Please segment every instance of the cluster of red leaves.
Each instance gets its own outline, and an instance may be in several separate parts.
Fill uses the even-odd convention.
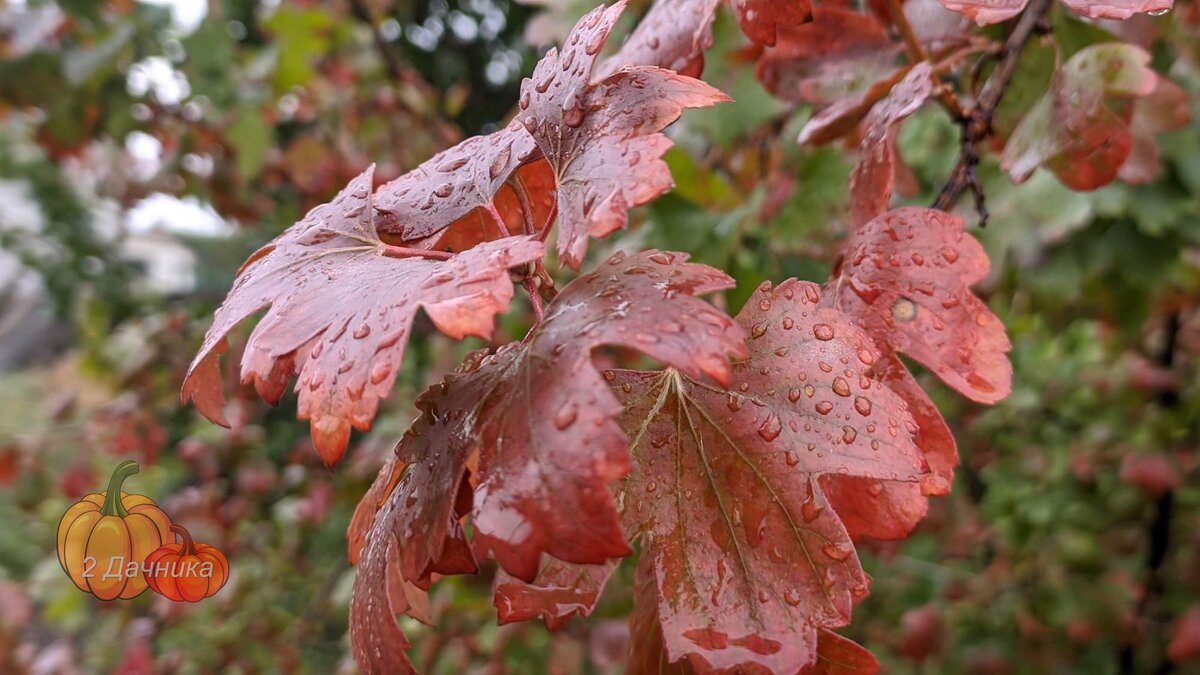
[[[630,672],[873,672],[879,666],[867,650],[835,634],[870,588],[854,544],[863,539],[903,539],[926,514],[929,497],[948,493],[958,459],[953,436],[900,355],[905,354],[974,402],[995,403],[1010,391],[1009,342],[1001,323],[969,288],[988,275],[989,259],[958,216],[928,208],[889,209],[896,172],[895,135],[899,124],[942,90],[938,74],[959,55],[981,49],[969,37],[938,29],[930,59],[900,65],[884,7],[862,14],[841,3],[733,1],[747,37],[764,46],[758,75],[777,95],[825,107],[805,129],[803,140],[828,141],[861,129],[861,160],[853,175],[851,231],[843,256],[825,286],[793,280],[763,285],[735,318],[700,299],[734,285],[730,276],[673,252],[618,253],[557,293],[527,282],[540,318],[523,341],[477,353],[416,401],[421,413],[358,507],[349,532],[351,561],[359,566],[351,610],[351,647],[365,673],[412,672],[397,614],[429,622],[429,587],[441,575],[476,573],[484,559],[496,560],[495,600],[502,622],[543,618],[551,629],[592,611],[618,562],[639,548]],[[625,228],[630,210],[671,190],[663,130],[686,109],[729,100],[699,79],[718,1],[659,0],[615,56],[599,58],[625,3],[598,8],[580,20],[562,49],[549,51],[522,86],[519,111],[510,126],[464,142],[376,190],[370,169],[248,260],[189,371],[183,390],[211,420],[224,421],[218,357],[233,326],[266,307],[244,351],[241,377],[270,402],[298,375],[299,416],[311,420],[314,442],[328,465],[339,461],[353,428],[367,429],[394,382],[418,307],[449,337],[490,336],[495,318],[511,301],[514,280],[549,279],[541,263],[550,230],[556,231],[558,261],[579,270],[590,240]],[[1114,162],[1109,138],[1122,134],[1143,171],[1156,152],[1152,136],[1185,116],[1128,104],[1137,97],[1178,98],[1135,49],[1099,47],[1079,54],[1061,70],[1055,89],[1023,125],[1047,127],[1034,144],[1020,126],[1009,141],[1010,171],[1046,163],[1070,184],[1101,152]],[[664,367],[656,370],[603,369],[592,361],[599,349],[645,356]],[[981,21],[997,20],[998,3],[944,3]],[[1093,16],[1158,9],[1154,3],[1089,4]],[[913,0],[907,10],[927,12],[929,3]]]

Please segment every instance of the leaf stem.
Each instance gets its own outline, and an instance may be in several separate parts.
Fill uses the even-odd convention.
[[[423,258],[433,260],[448,260],[455,255],[449,252],[397,246],[386,244],[382,244],[383,255],[387,257],[396,258]]]
[[[520,176],[519,173],[514,173],[506,182],[517,197],[524,222],[524,230],[526,234],[533,234],[536,230],[533,220],[534,213],[531,199],[528,190]]]
[[[1001,52],[998,65],[983,87],[973,109],[964,119],[960,159],[933,205],[935,209],[949,211],[968,187],[972,189],[976,197],[976,206],[985,224],[987,215],[983,205],[983,192],[974,171],[979,159],[978,145],[991,133],[994,114],[1013,78],[1024,47],[1037,31],[1039,25],[1052,5],[1052,0],[1032,0],[1007,39]]]

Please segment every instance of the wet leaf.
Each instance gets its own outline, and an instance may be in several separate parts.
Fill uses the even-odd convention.
[[[615,570],[619,560],[597,565],[577,565],[546,557],[533,583],[527,583],[501,570],[497,572],[494,584],[494,600],[501,624],[542,618],[550,631],[558,630],[574,616],[586,617],[591,614],[607,581]]]
[[[894,134],[900,122],[917,111],[935,92],[932,68],[926,61],[914,67],[891,91],[887,96],[872,108],[865,121],[866,132],[860,147],[860,160],[851,177],[851,227],[858,227],[887,211],[891,199],[897,168]]]
[[[852,606],[866,594],[869,581],[839,515],[842,503],[828,496],[827,487],[844,478],[919,485],[930,471],[912,436],[917,427],[904,402],[879,379],[872,366],[880,356],[871,338],[835,309],[823,307],[817,285],[791,280],[773,289],[764,283],[736,319],[751,334],[749,359],[736,364],[727,388],[700,383],[679,372],[620,373],[613,385],[627,405],[621,421],[631,438],[634,463],[620,498],[629,530],[640,530],[644,555],[652,558],[658,609],[668,662],[682,661],[701,671],[747,669],[791,674],[817,660],[819,629],[846,626]],[[854,499],[887,498],[888,493],[863,490]],[[635,663],[649,657],[635,653]]]
[[[808,22],[812,18],[813,10],[810,0],[732,0],[732,5],[743,31],[747,37],[758,44],[776,45],[778,34],[782,29],[793,28]]]
[[[523,82],[517,119],[526,126],[555,171],[558,188],[558,250],[561,261],[576,270],[581,266],[590,237],[604,237],[626,226],[629,209],[648,202],[670,190],[673,184],[667,165],[660,159],[672,143],[660,131],[677,119],[684,108],[705,107],[730,99],[705,83],[658,67],[626,66],[597,82],[591,81],[596,60],[625,5],[621,1],[608,8],[598,7],[579,21],[561,52],[553,48],[538,64],[531,78]]]
[[[698,78],[702,74],[704,66],[704,51],[713,45],[712,25],[720,0],[658,0],[641,20],[620,50],[601,65],[597,73],[602,79],[625,65],[656,66],[677,72],[681,75]]]
[[[760,57],[756,72],[761,83],[776,96],[788,101],[803,102],[824,106],[863,92],[895,71],[894,61],[897,51],[883,24],[872,15],[834,7],[819,7],[814,10],[812,22],[782,31],[778,43]]]
[[[1091,0],[1063,0],[1064,4],[1080,15],[1094,19],[1109,19],[1124,20],[1140,13],[1156,13],[1168,11],[1172,8],[1173,0],[1102,0],[1098,2]],[[962,13],[980,25],[995,23],[1009,19],[1020,13],[1028,3],[1028,0],[940,0],[949,9]]]
[[[1136,45],[1105,43],[1087,47],[1075,54],[1055,77],[1048,92],[1020,122],[1007,142],[1002,157],[1002,166],[1017,183],[1026,181],[1039,166],[1047,165],[1067,187],[1078,190],[1091,190],[1111,183],[1133,151],[1134,139],[1130,124],[1135,99],[1149,95],[1155,90],[1159,77],[1148,67],[1150,55]]]
[[[969,288],[986,278],[990,265],[984,250],[974,238],[966,234],[961,217],[931,209],[901,208],[881,215],[853,232],[840,270],[830,282],[837,306],[860,322],[882,347],[909,355],[963,395],[981,403],[993,403],[1005,397],[1011,389],[1012,369],[1007,357],[1011,345],[1000,321]]]
[[[328,465],[338,462],[348,442],[351,428],[369,429],[380,400],[390,395],[416,312],[421,307],[440,330],[451,337],[490,336],[495,315],[507,308],[513,292],[508,269],[540,258],[543,249],[536,237],[518,237],[487,243],[446,260],[388,257],[388,247],[375,235],[371,191],[373,166],[352,181],[331,203],[318,207],[245,262],[189,370],[181,392],[209,419],[224,425],[223,396],[218,360],[227,347],[226,334],[242,321],[266,307],[268,312],[251,333],[242,361],[242,381],[253,384],[265,401],[278,402],[293,374],[298,374],[298,418],[311,420],[313,442]]]
[[[494,217],[487,210],[495,201],[499,192],[536,151],[536,144],[521,124],[515,122],[487,136],[472,137],[434,156],[412,171],[380,187],[374,197],[375,224],[379,232],[394,235],[401,240],[410,241],[428,237],[471,218],[482,221],[491,233],[497,232]],[[538,199],[539,208],[529,216],[540,226],[548,216],[548,208]],[[509,200],[501,215],[507,215],[521,206],[514,200]]]

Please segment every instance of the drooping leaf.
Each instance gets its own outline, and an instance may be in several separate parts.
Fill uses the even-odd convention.
[[[1189,97],[1181,87],[1164,77],[1158,75],[1155,89],[1149,95],[1135,101],[1130,126],[1133,142],[1133,148],[1129,157],[1121,166],[1117,176],[1123,181],[1132,184],[1149,183],[1156,178],[1161,168],[1161,154],[1156,135],[1183,129],[1191,122],[1192,116]]]
[[[920,484],[930,471],[912,436],[917,427],[904,402],[881,381],[871,367],[880,356],[871,338],[835,309],[822,306],[818,286],[792,280],[774,289],[764,284],[737,317],[751,334],[749,359],[736,364],[728,388],[699,383],[679,372],[615,374],[614,386],[627,405],[622,421],[631,439],[634,465],[620,498],[629,530],[640,529],[644,556],[651,557],[657,588],[656,599],[668,663],[683,661],[699,671],[744,672],[738,668],[791,674],[816,661],[819,629],[847,625],[852,606],[867,593],[868,580],[859,565],[851,537],[839,518],[839,504],[826,496],[827,486],[842,478]],[[869,499],[890,494],[867,490],[856,498]]]
[[[488,209],[507,182],[536,151],[536,144],[521,124],[514,122],[504,128],[489,135],[472,137],[436,155],[412,171],[380,187],[375,195],[376,227],[382,233],[396,235],[400,240],[411,241],[428,237],[451,227],[481,209]],[[480,212],[474,215],[494,231],[496,226],[489,213]],[[547,216],[545,209],[529,214],[539,225]],[[520,204],[512,203],[504,212],[510,212]]]
[[[523,343],[514,343],[489,356],[478,355],[417,401],[424,413],[398,446],[398,461],[408,466],[387,501],[398,505],[389,523],[377,515],[367,541],[399,531],[404,543],[397,556],[403,578],[426,585],[432,572],[448,573],[446,550],[462,540],[458,517],[469,510],[456,502],[468,465],[475,467],[473,545],[478,555],[495,557],[510,574],[529,583],[536,580],[542,553],[577,564],[602,564],[630,553],[608,485],[628,471],[627,442],[616,420],[622,408],[590,361],[593,350],[604,345],[626,346],[697,377],[727,382],[730,368],[727,357],[744,355],[744,332],[730,319],[694,296],[732,286],[731,278],[711,268],[685,262],[687,256],[651,251],[630,257],[618,255],[565,288],[547,308],[544,319]],[[457,566],[466,557],[456,553],[448,558]]]
[[[776,45],[778,34],[782,29],[793,28],[808,22],[812,18],[813,10],[810,0],[732,0],[733,7],[743,31],[747,37],[758,44],[767,45]]]
[[[801,671],[801,675],[873,675],[880,671],[880,664],[873,654],[854,641],[823,628],[818,635],[817,659],[815,663]]]
[[[586,617],[591,614],[607,581],[617,567],[619,559],[598,565],[577,565],[546,557],[533,583],[527,583],[501,570],[497,572],[494,583],[494,600],[501,624],[532,620],[541,617],[550,631],[558,630],[574,616]]]
[[[932,68],[928,62],[922,62],[913,67],[901,82],[896,85],[886,97],[872,108],[865,121],[866,132],[860,147],[860,160],[851,177],[851,227],[857,227],[884,213],[890,204],[896,172],[896,154],[893,131],[901,121],[914,113],[934,94],[935,86]]]
[[[1079,190],[1091,190],[1111,183],[1133,151],[1134,140],[1130,125],[1135,98],[1151,95],[1160,79],[1149,67],[1150,55],[1136,45],[1117,43],[1104,43],[1085,48],[1074,55],[1055,76],[1050,90],[1020,122],[1007,142],[1002,157],[1002,166],[1017,183],[1024,182],[1041,165],[1047,165],[1067,187]]]
[[[576,270],[581,266],[590,237],[604,237],[625,226],[630,208],[647,203],[673,187],[668,166],[660,159],[672,143],[660,131],[677,119],[684,108],[709,106],[730,99],[703,82],[652,66],[626,66],[595,83],[591,82],[596,59],[625,6],[624,0],[608,8],[600,7],[583,17],[573,30],[561,53],[553,48],[536,66],[533,76],[522,83],[518,120],[525,125],[554,169],[557,178],[558,250],[561,261]]]
[[[450,337],[490,336],[495,315],[507,308],[513,292],[508,269],[540,258],[543,249],[536,237],[518,237],[487,243],[446,260],[388,257],[389,248],[379,240],[374,225],[371,190],[373,170],[372,166],[354,180],[330,203],[319,207],[252,256],[242,268],[188,372],[182,391],[183,401],[192,400],[206,417],[223,425],[223,394],[218,363],[219,355],[226,350],[226,335],[234,326],[264,308],[268,310],[251,335],[242,361],[242,381],[253,382],[262,398],[277,403],[293,374],[299,375],[298,417],[311,420],[312,437],[325,462],[331,465],[339,460],[348,442],[351,427],[369,429],[380,400],[390,394],[417,309],[422,307],[436,326]]]
[[[785,100],[826,106],[844,98],[861,93],[894,72],[897,51],[883,24],[872,15],[834,7],[817,7],[813,13],[813,20],[809,23],[782,31],[775,47],[766,51],[760,59],[756,71],[759,81],[774,95]]]
[[[702,74],[704,65],[704,51],[713,45],[712,25],[720,0],[657,0],[616,54],[605,60],[597,70],[597,76],[604,78],[626,65],[654,66],[672,70],[683,76],[698,78]]]
[[[1011,346],[1001,322],[969,288],[986,277],[991,264],[979,243],[965,232],[962,218],[938,210],[911,207],[892,210],[866,223],[852,234],[841,266],[828,285],[835,291],[835,305],[860,322],[879,344],[912,357],[964,396],[981,403],[993,403],[1005,397],[1011,389],[1012,368],[1006,356]]]
[[[1140,13],[1155,13],[1171,10],[1174,0],[1063,0],[1064,4],[1080,15],[1094,19],[1109,19],[1124,20]],[[980,25],[992,24],[1012,18],[1023,11],[1029,0],[940,0],[949,9],[962,13]]]

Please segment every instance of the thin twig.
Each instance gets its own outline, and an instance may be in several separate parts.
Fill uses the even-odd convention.
[[[915,64],[931,60],[929,56],[903,10],[901,0],[888,0],[888,9],[894,24],[903,39],[910,62]],[[955,121],[960,121],[964,119],[966,114],[952,89],[945,84],[935,72],[933,76],[938,88],[939,101]]]
[[[983,204],[983,194],[974,170],[979,160],[979,145],[991,133],[994,114],[1010,84],[1017,68],[1023,48],[1037,31],[1039,25],[1050,8],[1053,0],[1032,0],[1006,41],[995,70],[984,85],[974,107],[964,123],[961,158],[932,207],[946,212],[951,209],[965,190],[971,188],[976,196],[976,206],[986,223],[986,213]]]

